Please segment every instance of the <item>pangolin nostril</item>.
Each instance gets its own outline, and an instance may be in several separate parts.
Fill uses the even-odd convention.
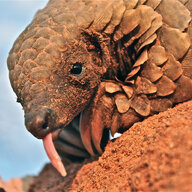
[[[25,123],[27,128],[32,134],[38,138],[42,138],[50,131],[49,128],[49,127],[53,120],[52,114],[52,110],[48,109],[40,109],[40,110],[28,113],[25,116]]]

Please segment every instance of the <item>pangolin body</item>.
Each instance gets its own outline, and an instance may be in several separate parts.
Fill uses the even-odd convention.
[[[192,98],[192,49],[191,45],[192,33],[191,20],[192,0],[79,0],[50,0],[46,7],[38,12],[33,20],[15,42],[8,58],[8,66],[10,73],[10,81],[15,92],[25,111],[25,123],[28,130],[38,138],[45,138],[47,134],[53,133],[56,147],[60,154],[66,154],[78,156],[87,156],[87,151],[92,155],[103,152],[102,146],[106,140],[106,129],[110,129],[113,136],[116,132],[123,132],[136,122],[148,116],[168,109],[178,103],[186,101]]]

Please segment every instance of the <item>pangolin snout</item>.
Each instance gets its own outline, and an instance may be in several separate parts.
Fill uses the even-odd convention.
[[[29,132],[30,132],[36,137],[40,139],[44,138],[49,132],[54,131],[51,129],[55,128],[53,127],[55,120],[55,115],[54,115],[52,110],[47,108],[43,109],[27,113],[25,116],[25,124]]]

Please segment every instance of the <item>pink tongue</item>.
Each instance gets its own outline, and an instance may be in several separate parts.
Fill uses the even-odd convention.
[[[45,150],[52,164],[63,177],[67,175],[66,171],[63,164],[62,163],[62,162],[54,146],[52,138],[52,134],[50,133],[44,137],[43,142]]]

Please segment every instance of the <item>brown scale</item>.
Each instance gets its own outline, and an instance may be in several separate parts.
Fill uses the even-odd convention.
[[[77,1],[51,0],[46,7],[37,13],[33,21],[17,39],[8,57],[8,65],[10,72],[10,78],[12,86],[24,108],[27,128],[38,138],[43,138],[49,133],[61,128],[64,128],[55,142],[56,147],[61,155],[69,155],[85,157],[88,151],[91,155],[102,152],[108,138],[104,133],[107,128],[113,136],[116,132],[123,132],[135,123],[151,115],[164,111],[178,103],[192,99],[192,49],[191,45],[192,35],[191,19],[192,1],[178,0],[105,0],[97,1],[83,0]],[[72,69],[80,66],[81,73],[77,74],[79,69]],[[79,124],[80,115],[81,120]]]

